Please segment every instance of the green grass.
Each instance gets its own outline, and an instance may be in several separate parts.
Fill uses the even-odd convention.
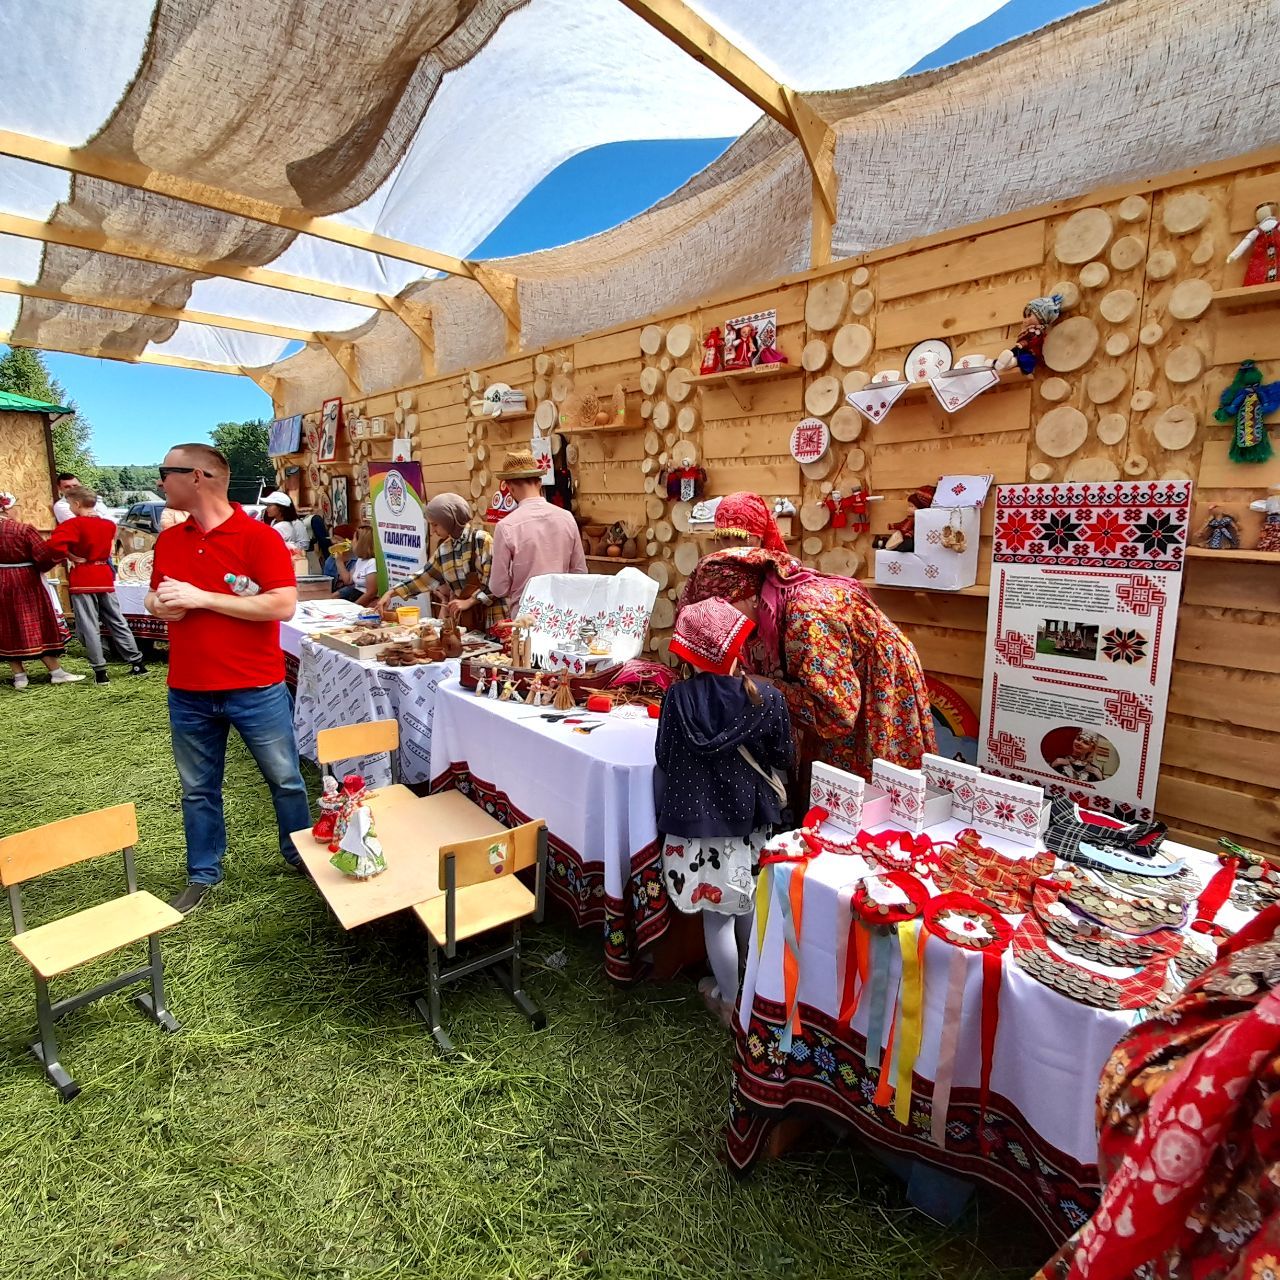
[[[344,934],[303,878],[280,871],[266,789],[237,741],[225,780],[231,845],[226,883],[165,942],[170,1004],[184,1029],[174,1037],[154,1029],[120,992],[62,1022],[62,1058],[84,1092],[64,1106],[25,1049],[34,1027],[29,973],[6,946],[0,965],[0,1277],[179,1277],[488,1278],[813,1276],[968,1280],[1029,1275],[1048,1250],[1015,1209],[985,1197],[956,1230],[938,1228],[906,1205],[900,1188],[869,1155],[842,1147],[765,1164],[740,1183],[719,1162],[730,1067],[730,1043],[701,1007],[691,980],[620,991],[605,979],[595,932],[576,933],[555,915],[531,935],[528,987],[549,1013],[547,1030],[533,1034],[491,980],[479,976],[446,993],[445,1022],[464,1056],[442,1060],[410,1000],[421,984],[422,940],[405,921]],[[180,812],[159,666],[147,681],[117,675],[110,686],[49,687],[42,672],[24,694],[2,685],[4,833],[128,799],[139,805],[141,885],[166,896],[184,882]],[[119,892],[122,872],[114,857],[47,876],[25,894],[30,926]],[[543,962],[564,947],[569,965],[559,972]],[[80,979],[111,973],[109,960]]]

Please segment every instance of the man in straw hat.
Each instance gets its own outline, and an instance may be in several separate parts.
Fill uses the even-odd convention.
[[[586,562],[576,521],[568,511],[548,503],[542,496],[542,473],[530,448],[508,451],[503,470],[497,473],[499,479],[506,480],[517,508],[500,521],[494,530],[489,585],[490,594],[505,600],[510,614],[515,617],[527,583],[534,577],[554,573],[586,573]]]

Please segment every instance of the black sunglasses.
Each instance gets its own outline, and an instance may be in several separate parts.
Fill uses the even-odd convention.
[[[188,467],[166,467],[162,466],[158,468],[158,478],[162,481],[175,474],[198,474],[208,478],[213,478],[213,474],[196,468]]]

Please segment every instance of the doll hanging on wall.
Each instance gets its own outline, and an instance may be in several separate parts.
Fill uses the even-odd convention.
[[[709,332],[703,342],[703,352],[700,369],[700,375],[707,375],[720,372],[723,366],[724,346],[722,335],[719,327],[713,327]]]
[[[707,473],[702,467],[692,465],[668,468],[663,474],[662,482],[668,497],[675,501],[694,502],[702,497],[707,479]]]
[[[1228,256],[1227,261],[1232,262],[1252,250],[1245,272],[1243,284],[1247,286],[1276,282],[1280,277],[1280,224],[1275,215],[1274,205],[1264,202],[1255,208],[1256,225],[1240,242]]]
[[[841,490],[835,489],[822,501],[830,514],[830,527],[838,529],[848,527],[860,532],[866,531],[869,527],[868,506],[868,498],[859,484],[855,482],[850,493],[842,495]]]
[[[1023,374],[1029,376],[1033,374],[1041,360],[1046,331],[1060,318],[1063,300],[1062,294],[1054,294],[1031,299],[1023,309],[1023,319],[1029,321],[1020,332],[1013,347],[1000,353],[995,362],[995,368],[999,371],[1004,371],[1016,365]]]
[[[1232,461],[1246,463],[1265,462],[1272,456],[1273,450],[1264,417],[1280,407],[1280,382],[1263,384],[1263,375],[1252,360],[1243,360],[1230,386],[1221,395],[1219,407],[1214,416],[1217,421],[1236,424],[1228,455]]]

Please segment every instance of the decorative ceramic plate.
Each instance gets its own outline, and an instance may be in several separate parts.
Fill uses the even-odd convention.
[[[120,561],[117,568],[117,578],[123,583],[136,585],[149,584],[152,570],[154,557],[152,551],[132,552],[124,556]]]
[[[906,361],[906,377],[913,382],[925,381],[931,377],[951,369],[953,362],[953,353],[948,344],[940,339],[927,339],[917,344],[908,354]]]

